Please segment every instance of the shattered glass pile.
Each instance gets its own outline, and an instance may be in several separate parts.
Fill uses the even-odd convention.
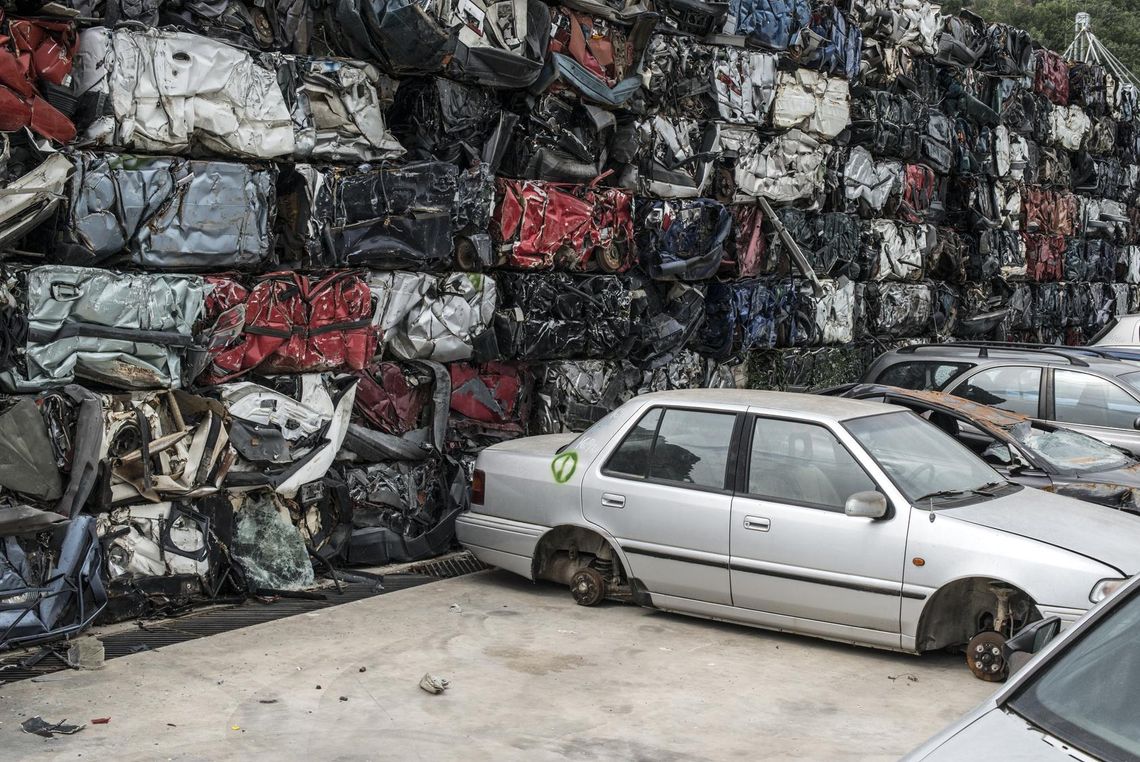
[[[1077,342],[1113,314],[1139,308],[1140,132],[1134,91],[1095,66],[1070,64],[1014,29],[917,0],[859,0],[849,7],[795,0],[599,0],[468,2],[181,3],[62,0],[41,6],[0,6],[0,539],[0,648],[68,636],[95,622],[167,612],[223,595],[295,591],[342,567],[420,560],[450,549],[474,454],[490,443],[526,434],[580,430],[639,391],[740,383],[782,388],[852,381],[881,348],[921,338],[1004,337]]]

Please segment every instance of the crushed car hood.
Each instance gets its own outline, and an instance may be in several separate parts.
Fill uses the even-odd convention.
[[[1006,532],[1042,542],[1077,553],[1109,565],[1130,576],[1140,570],[1140,558],[1136,551],[1140,544],[1140,522],[1120,511],[1098,505],[1077,501],[1026,487],[1008,496],[960,507],[938,509],[937,514]]]
[[[1131,512],[1140,512],[1140,463],[1127,467],[1071,476],[1053,476],[1054,491],[1059,494]]]

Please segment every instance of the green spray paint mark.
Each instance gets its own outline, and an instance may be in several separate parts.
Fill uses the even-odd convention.
[[[570,451],[561,454],[554,458],[551,464],[551,468],[553,477],[557,483],[561,484],[567,482],[572,476],[576,469],[578,458],[577,452]]]

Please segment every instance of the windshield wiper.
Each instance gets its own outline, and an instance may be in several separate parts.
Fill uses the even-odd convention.
[[[993,497],[995,493],[991,491],[995,488],[1003,486],[1009,482],[1004,481],[996,481],[981,485],[975,488],[939,490],[919,497],[914,502],[918,503],[939,498],[957,497],[970,494],[980,495],[986,497]]]

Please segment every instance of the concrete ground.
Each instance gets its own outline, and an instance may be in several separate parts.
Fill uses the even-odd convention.
[[[566,590],[494,570],[109,661],[101,671],[63,673],[0,686],[0,758],[9,759],[221,760],[378,760],[629,759],[662,761],[684,759],[895,759],[982,700],[993,688],[973,678],[958,657],[893,654],[617,605],[588,609],[576,606]],[[37,714],[51,721],[111,718],[109,725],[89,725],[78,734],[47,740],[20,731],[22,719]],[[416,687],[425,671],[451,680],[444,695],[430,695]]]

